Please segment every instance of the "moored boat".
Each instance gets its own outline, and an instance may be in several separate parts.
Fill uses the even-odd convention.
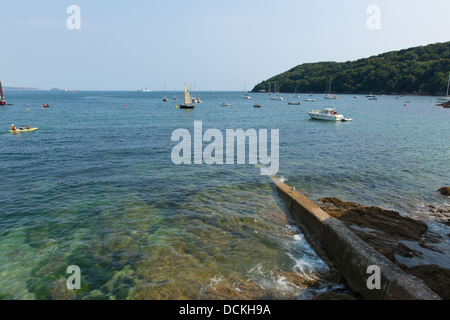
[[[194,105],[192,103],[192,98],[190,97],[190,93],[188,88],[186,84],[184,86],[184,104],[179,106],[182,109],[193,109],[194,107]]]
[[[332,79],[330,77],[330,81],[328,86],[326,96],[325,94],[324,99],[338,99],[338,96],[331,94]]]
[[[5,104],[6,106],[7,102],[4,98],[2,87],[1,80],[0,83],[0,105],[4,106]]]
[[[446,96],[440,97],[438,97],[439,100],[444,101],[450,101],[449,91],[450,85],[450,76],[449,74],[449,78],[447,86]]]
[[[308,112],[308,114],[311,118],[312,119],[318,120],[333,121],[352,121],[352,119],[348,119],[343,116],[343,115],[338,113],[336,108],[328,108],[321,111],[320,110]]]

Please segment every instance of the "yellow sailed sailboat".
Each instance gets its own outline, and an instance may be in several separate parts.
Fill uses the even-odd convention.
[[[194,105],[192,103],[192,98],[191,98],[189,90],[186,84],[184,84],[184,104],[180,105],[180,108],[183,109],[193,109],[194,107]]]

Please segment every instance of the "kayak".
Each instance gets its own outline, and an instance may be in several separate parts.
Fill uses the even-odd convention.
[[[31,129],[15,130],[9,130],[10,133],[17,133],[30,132],[38,130],[38,128],[31,128]]]

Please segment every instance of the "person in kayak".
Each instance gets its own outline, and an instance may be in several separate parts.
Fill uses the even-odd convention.
[[[28,129],[31,129],[31,126],[29,125],[28,124],[26,128]]]
[[[24,130],[24,126],[22,125],[20,128],[20,130]]]
[[[12,130],[15,131],[17,130],[15,125],[13,123],[12,125]]]

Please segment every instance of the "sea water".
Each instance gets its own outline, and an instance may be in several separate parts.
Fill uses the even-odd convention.
[[[380,96],[377,101],[369,101],[363,96],[340,95],[339,100],[325,100],[322,95],[314,95],[316,102],[303,102],[310,95],[302,94],[300,99],[283,93],[284,101],[274,101],[265,93],[252,94],[251,100],[243,99],[243,92],[204,92],[193,110],[179,109],[181,99],[162,102],[163,92],[7,92],[8,105],[0,108],[0,299],[186,299],[232,298],[219,288],[228,287],[248,298],[307,299],[332,288],[332,284],[322,283],[314,288],[291,283],[287,275],[297,275],[313,281],[329,269],[309,246],[301,232],[292,222],[270,179],[260,175],[260,167],[248,164],[234,165],[175,165],[170,158],[176,142],[171,141],[171,134],[178,129],[193,130],[195,121],[202,121],[203,129],[279,130],[279,175],[285,177],[287,183],[314,200],[330,196],[399,211],[402,215],[423,218],[428,205],[449,208],[448,199],[438,194],[437,189],[450,183],[449,110],[438,107],[432,97],[410,96],[406,97]],[[307,112],[335,106],[341,114],[354,121],[340,123],[310,120]],[[73,264],[81,269],[81,290],[71,291],[66,289],[67,268]],[[38,132],[10,134],[11,124],[38,127]],[[450,232],[443,224],[436,228],[444,237]],[[302,105],[287,105],[290,100],[299,100]],[[51,108],[41,108],[47,102]],[[220,106],[227,101],[231,106]],[[263,107],[254,108],[256,102]],[[445,267],[448,262],[439,260]]]

